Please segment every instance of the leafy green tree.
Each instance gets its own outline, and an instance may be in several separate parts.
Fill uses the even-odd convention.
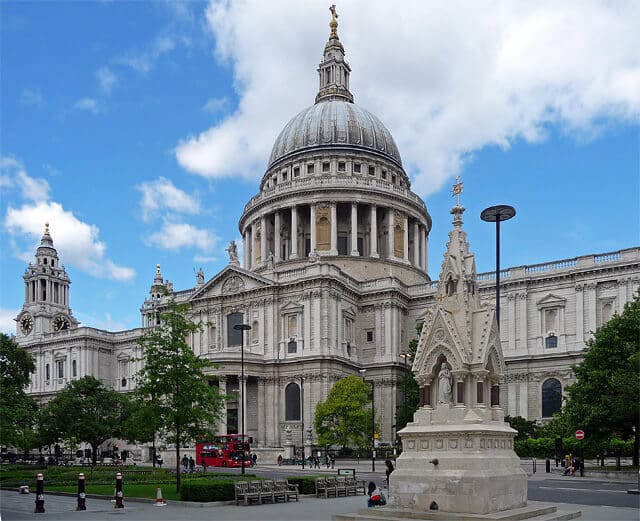
[[[370,394],[371,388],[369,384],[355,376],[349,376],[339,380],[330,390],[326,401],[317,403],[315,412],[314,423],[315,430],[318,434],[318,445],[334,445],[342,447],[352,446],[363,447],[369,444],[370,435],[372,431],[370,405],[371,401]]]
[[[524,440],[535,437],[536,429],[536,421],[529,421],[524,418],[520,416],[510,417],[512,416],[505,416],[505,421],[509,423],[512,428],[518,431],[518,433],[515,438],[516,441]]]
[[[29,383],[31,374],[36,370],[32,357],[16,343],[15,339],[3,333],[0,333],[0,418],[0,444],[5,445],[11,445],[21,447],[26,451],[31,448],[31,444],[27,442],[27,434],[33,426],[35,419],[36,404],[25,392],[25,388]]]
[[[412,370],[412,363],[415,358],[418,343],[418,339],[412,339],[408,346],[408,351],[410,358],[407,362],[407,372],[403,377],[400,383],[400,388],[403,394],[403,400],[401,404],[397,409],[396,420],[396,432],[405,427],[409,422],[413,421],[413,415],[419,409],[420,395],[419,386],[415,380],[415,376]],[[422,325],[421,323],[417,329],[418,337],[420,334]]]
[[[573,368],[577,379],[576,383],[567,389],[569,396],[564,411],[572,425],[585,431],[586,436],[600,441],[618,435],[625,440],[635,433],[634,465],[638,465],[638,436],[640,432],[640,412],[637,399],[640,395],[640,293],[634,300],[627,303],[621,315],[615,315],[604,325],[595,332],[594,338],[588,342],[582,362]]]
[[[97,461],[97,448],[109,438],[117,437],[121,435],[123,421],[122,411],[127,409],[127,397],[105,386],[93,376],[86,376],[80,379],[72,381],[49,402],[42,411],[40,423],[44,438],[50,443],[57,440],[74,438],[78,442],[84,442],[91,445],[93,464]]]
[[[168,441],[175,443],[176,457],[176,487],[180,491],[180,449],[208,431],[208,427],[218,419],[225,401],[217,386],[210,386],[204,370],[213,366],[210,361],[200,358],[193,353],[187,341],[190,335],[201,330],[204,325],[189,320],[189,304],[177,304],[171,300],[166,311],[160,315],[161,324],[145,333],[140,341],[145,351],[145,366],[138,376],[138,395],[144,400],[152,403],[157,419],[156,425],[166,431]]]

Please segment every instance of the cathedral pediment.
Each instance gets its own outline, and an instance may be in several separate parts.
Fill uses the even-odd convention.
[[[190,296],[189,301],[205,298],[219,297],[226,295],[232,295],[272,285],[273,282],[256,274],[235,266],[229,265],[207,282],[200,287]]]
[[[564,307],[567,299],[558,295],[550,293],[541,299],[536,302],[538,309],[549,308]]]

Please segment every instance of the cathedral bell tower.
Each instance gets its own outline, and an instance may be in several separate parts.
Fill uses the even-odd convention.
[[[36,251],[36,264],[30,263],[23,276],[25,283],[25,300],[21,311],[17,318],[17,337],[26,339],[46,333],[62,331],[77,328],[79,323],[72,315],[69,305],[69,289],[71,282],[63,265],[61,265],[49,231],[49,223],[45,223],[45,229],[40,245]]]

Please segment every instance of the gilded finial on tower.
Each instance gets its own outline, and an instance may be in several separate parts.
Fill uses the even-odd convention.
[[[330,38],[336,38],[338,37],[337,32],[338,23],[337,21],[338,15],[336,11],[336,7],[335,4],[329,7],[330,13],[331,11],[332,18],[329,25],[331,30],[330,33]]]
[[[458,174],[456,177],[456,184],[453,185],[452,190],[452,195],[456,197],[456,205],[459,206],[460,204],[459,198],[461,193],[463,192],[463,184],[460,180],[460,176]]]
[[[47,222],[45,222],[45,230],[44,234],[49,234],[49,223]]]
[[[161,277],[160,264],[157,264],[156,267],[156,275],[157,277]]]

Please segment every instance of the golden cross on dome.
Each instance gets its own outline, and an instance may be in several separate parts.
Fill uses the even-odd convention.
[[[156,276],[161,276],[160,265],[161,264],[157,264],[156,267]]]
[[[43,233],[48,234],[49,234],[49,223],[47,222],[45,222],[45,232]]]
[[[463,191],[463,184],[460,180],[460,176],[458,174],[456,177],[456,184],[453,185],[452,190],[452,195],[456,197],[456,204],[458,207],[460,203],[459,199],[460,195]]]

